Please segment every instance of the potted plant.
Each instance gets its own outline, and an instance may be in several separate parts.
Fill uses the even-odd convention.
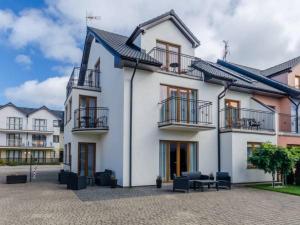
[[[117,180],[114,175],[112,175],[110,180],[110,184],[111,188],[116,188],[117,186]]]
[[[157,176],[156,182],[156,186],[157,188],[161,188],[162,184],[162,180],[161,176]]]
[[[213,173],[210,173],[209,175],[209,179],[212,180],[214,180],[214,176]]]

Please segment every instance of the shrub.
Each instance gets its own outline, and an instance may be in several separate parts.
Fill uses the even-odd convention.
[[[0,166],[1,166],[5,165],[5,161],[2,159],[0,159]]]

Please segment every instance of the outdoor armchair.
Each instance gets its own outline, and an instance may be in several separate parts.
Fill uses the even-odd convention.
[[[218,181],[219,188],[220,187],[226,187],[230,189],[231,189],[231,177],[228,172],[217,172],[216,175],[216,181]]]

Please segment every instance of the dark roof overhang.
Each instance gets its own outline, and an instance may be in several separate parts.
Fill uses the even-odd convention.
[[[175,25],[181,32],[192,44],[193,48],[199,47],[200,43],[200,42],[190,30],[179,17],[175,12],[173,9],[172,10],[152,19],[149,20],[143,23],[138,25],[128,39],[126,43],[129,45],[133,43],[134,41],[141,33],[157,24],[162,22],[166,20],[171,20]]]

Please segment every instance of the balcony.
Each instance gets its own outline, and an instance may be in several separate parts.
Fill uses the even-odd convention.
[[[196,57],[167,50],[160,48],[154,47],[149,53],[149,55],[161,63],[162,63],[161,70],[166,72],[173,73],[178,75],[191,77],[199,79],[201,79],[202,81],[203,77],[202,72],[193,68],[192,65],[198,61],[200,60],[200,59]]]
[[[26,144],[22,142],[22,139],[7,139],[7,146],[10,147],[24,147],[25,145]]]
[[[178,97],[171,97],[164,100],[160,103],[160,121],[157,123],[160,129],[172,130],[195,131],[211,129],[215,128],[212,121],[212,103],[207,101],[189,99]]]
[[[108,123],[108,108],[100,107],[89,107],[85,108],[80,108],[75,110],[74,113],[74,126],[72,131],[77,133],[94,134],[98,134],[105,133],[109,130]]]
[[[220,127],[221,131],[235,130],[238,131],[246,131],[258,133],[263,132],[275,132],[275,122],[274,124],[275,116],[275,112],[270,112],[251,109],[241,108],[235,108],[227,107],[220,110]]]
[[[71,91],[74,87],[83,89],[97,91],[101,91],[100,82],[100,73],[98,70],[88,69],[86,70],[85,75],[85,79],[81,81],[79,79],[80,67],[75,67],[73,70],[67,85],[66,89],[66,93],[67,97],[68,97]]]
[[[279,132],[286,133],[295,134],[299,133],[300,129],[299,124],[300,126],[300,122],[299,117],[297,117],[294,115],[279,113],[278,116],[279,128]]]
[[[37,141],[33,140],[32,143],[27,142],[29,143],[22,142],[22,139],[6,139],[6,145],[0,146],[0,148],[17,149],[45,149],[45,150],[49,149],[53,149],[53,147],[54,147],[52,143],[48,144],[44,141]]]

